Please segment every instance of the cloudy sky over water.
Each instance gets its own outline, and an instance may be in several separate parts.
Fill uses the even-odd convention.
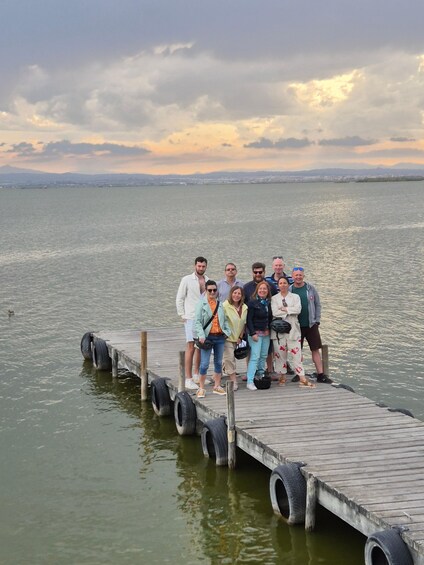
[[[0,0],[0,164],[56,172],[74,171],[87,172],[193,173],[221,170],[293,170],[330,167],[350,167],[405,164],[424,166],[424,0],[9,0]]]

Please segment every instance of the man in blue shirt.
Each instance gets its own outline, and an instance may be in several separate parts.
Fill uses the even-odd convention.
[[[235,264],[230,262],[225,265],[225,278],[221,279],[217,284],[218,291],[218,295],[220,302],[224,302],[228,297],[230,291],[233,286],[237,285],[243,288],[244,284],[241,280],[237,279],[237,268]]]
[[[271,288],[275,288],[278,292],[279,290],[278,285],[278,281],[281,276],[287,277],[289,284],[293,284],[293,280],[291,276],[286,274],[284,271],[285,264],[282,256],[274,256],[272,264],[273,272],[271,275],[265,277],[266,282],[270,283]]]

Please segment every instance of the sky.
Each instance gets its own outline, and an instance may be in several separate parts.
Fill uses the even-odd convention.
[[[217,171],[290,171],[331,167],[424,166],[424,0],[147,0],[0,0],[0,167],[4,165],[53,172],[181,174]]]

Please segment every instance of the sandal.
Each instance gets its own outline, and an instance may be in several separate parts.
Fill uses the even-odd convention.
[[[286,379],[285,375],[281,375],[278,380],[279,386],[282,386],[286,384]]]
[[[306,379],[301,379],[298,386],[300,387],[298,388],[316,388],[316,385],[310,381]]]

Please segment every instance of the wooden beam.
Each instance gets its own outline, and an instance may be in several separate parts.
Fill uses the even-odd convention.
[[[178,392],[181,392],[185,390],[185,351],[180,351],[179,354],[179,371],[178,388]]]
[[[226,384],[227,398],[227,428],[228,448],[228,465],[229,469],[234,469],[236,465],[236,443],[235,420],[234,386],[234,382],[232,380],[228,380]]]
[[[147,363],[147,331],[142,331],[140,335],[141,351],[140,373],[141,383],[141,400],[146,402],[148,394],[148,386]]]
[[[327,345],[322,344],[322,354],[323,372],[328,376],[330,376],[329,359],[329,349],[328,345]]]
[[[316,508],[317,492],[317,481],[314,476],[310,476],[307,481],[306,507],[305,520],[305,531],[312,531],[315,527]]]

